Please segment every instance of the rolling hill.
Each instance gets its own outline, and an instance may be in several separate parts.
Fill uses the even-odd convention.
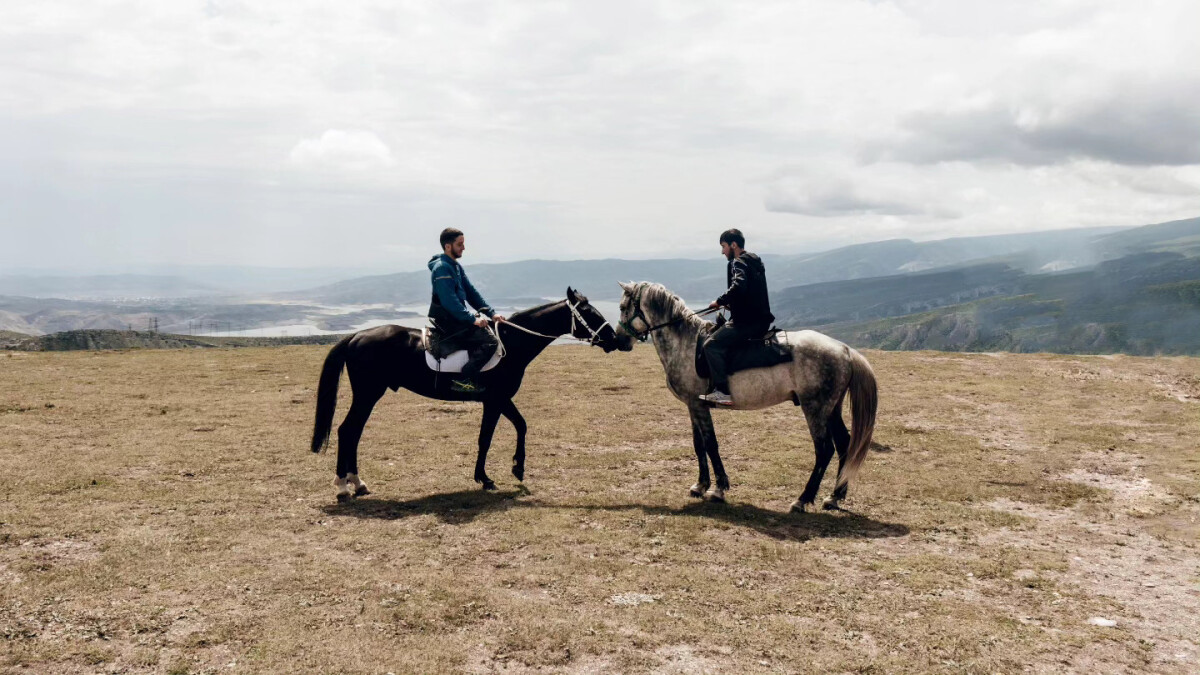
[[[841,320],[817,328],[855,346],[906,350],[915,349],[1073,353],[1200,354],[1200,259],[1176,253],[1143,253],[1102,263],[1092,270],[1063,274],[1026,275],[1018,279],[1013,294],[937,308],[923,313],[864,321]]]

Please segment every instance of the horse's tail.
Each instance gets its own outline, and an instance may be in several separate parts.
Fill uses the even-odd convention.
[[[315,419],[311,448],[313,453],[318,453],[327,446],[337,400],[337,395],[341,373],[345,363],[345,352],[353,335],[344,338],[332,348],[325,359],[319,381]]]
[[[876,380],[872,369],[867,361],[858,351],[850,349],[851,373],[849,388],[852,409],[852,423],[851,436],[847,459],[839,472],[836,487],[841,489],[854,477],[865,458],[869,448],[875,424],[878,399]]]

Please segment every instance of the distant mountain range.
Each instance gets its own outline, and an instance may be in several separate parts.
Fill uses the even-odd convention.
[[[1041,258],[1025,255],[992,257],[1004,261],[972,264],[934,271],[801,286],[776,292],[772,305],[781,326],[814,328],[859,347],[979,351],[1120,352],[1139,354],[1200,354],[1200,225],[1200,217],[1106,234],[1088,241],[1088,255],[1110,258],[1096,265],[1064,272],[1027,273]],[[1074,249],[1058,249],[1058,255],[1079,257]],[[1012,264],[1025,260],[1024,270]]]
[[[1107,236],[1121,232],[1120,228],[1092,228],[1020,234],[960,238],[923,242],[900,239],[850,246],[816,254],[774,255],[759,249],[766,265],[771,287],[777,291],[799,285],[910,273],[992,259],[1025,271],[1036,271],[1050,264],[1062,269],[1084,267],[1114,256],[1103,242]],[[567,261],[534,260],[500,264],[464,264],[472,280],[490,301],[507,304],[518,298],[559,297],[569,284],[594,299],[615,300],[621,295],[616,281],[652,281],[661,283],[688,301],[710,300],[725,290],[725,264],[718,254],[709,260],[661,259],[636,261],[611,259]],[[276,296],[288,299],[337,304],[364,303],[420,304],[428,302],[430,293],[429,272],[419,271],[363,277]]]
[[[984,349],[1200,353],[1200,330],[1192,330],[1200,292],[1200,217],[1134,228],[1094,228],[928,241],[892,240],[845,247],[817,254],[777,255],[759,248],[767,267],[773,309],[781,327],[813,327],[861,346],[907,349]],[[398,307],[422,307],[430,300],[428,270],[350,278],[298,290],[261,294],[262,283],[271,277],[294,287],[299,280],[322,278],[318,270],[265,270],[257,268],[204,268],[203,279],[174,275],[104,275],[88,277],[0,276],[0,330],[37,334],[78,329],[144,329],[156,318],[162,331],[226,330],[307,323],[328,330],[347,330],[368,320],[386,320],[403,312]],[[713,259],[527,261],[466,266],[474,282],[495,305],[523,307],[563,295],[569,285],[597,300],[616,300],[620,294],[616,281],[656,280],[694,304],[705,303],[725,289],[724,261],[714,254]],[[232,296],[240,279],[254,278],[255,295]],[[134,298],[117,301],[31,298],[59,293],[79,298],[109,297]]]
[[[214,286],[178,276],[131,274],[113,274],[106,275],[64,276],[60,275],[46,276],[0,276],[0,295],[36,298],[85,299],[101,299],[152,297],[182,298],[218,295],[226,292]]]
[[[79,272],[61,270],[0,270],[0,295],[85,300],[116,300],[244,296],[292,291],[338,281],[363,272],[359,268],[275,268],[250,266],[174,265],[142,266],[121,273]]]

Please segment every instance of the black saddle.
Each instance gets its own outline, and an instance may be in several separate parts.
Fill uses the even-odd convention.
[[[771,327],[761,339],[749,340],[735,348],[729,356],[730,374],[748,369],[769,367],[794,360],[793,352],[787,344],[780,343],[779,338],[780,329]],[[715,324],[699,332],[697,337],[695,363],[697,374],[702,379],[709,379],[711,374],[708,362],[703,349],[704,342],[720,324]]]

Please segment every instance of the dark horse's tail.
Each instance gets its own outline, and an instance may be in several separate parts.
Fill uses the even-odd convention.
[[[851,437],[847,458],[838,475],[836,487],[841,488],[853,478],[866,456],[871,440],[876,419],[877,403],[877,386],[873,370],[865,358],[857,350],[850,349],[852,371],[849,388],[852,409],[851,413],[852,419]]]
[[[313,453],[318,453],[327,445],[336,406],[339,381],[345,361],[345,353],[353,335],[344,338],[332,348],[324,361],[318,387],[316,413],[311,448]]]

